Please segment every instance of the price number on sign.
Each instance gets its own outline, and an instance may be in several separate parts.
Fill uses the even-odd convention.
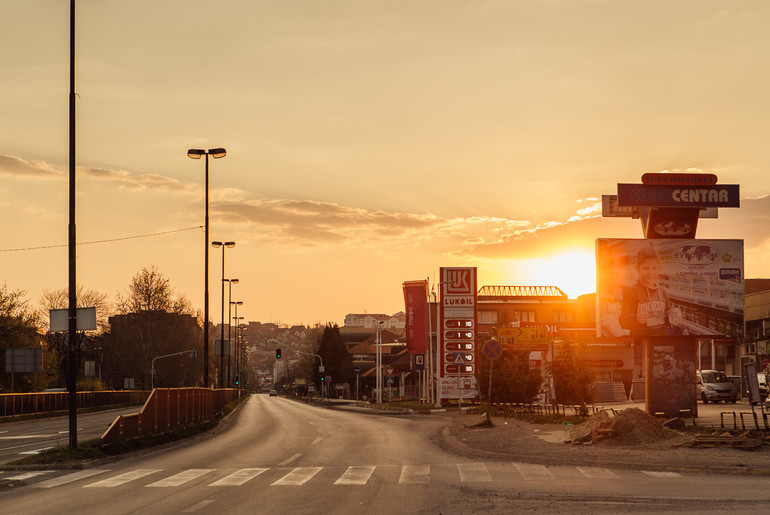
[[[449,319],[445,321],[445,327],[448,328],[465,329],[472,328],[474,325],[473,320],[469,319]]]
[[[462,365],[458,365],[448,364],[444,366],[445,370],[445,373],[450,374],[459,374],[457,373],[463,374],[467,373],[469,374],[474,372],[474,366],[468,364]]]
[[[472,351],[474,347],[474,344],[470,342],[447,342],[445,345],[445,350],[450,351]]]
[[[470,340],[474,339],[474,331],[445,331],[445,338],[448,339]]]

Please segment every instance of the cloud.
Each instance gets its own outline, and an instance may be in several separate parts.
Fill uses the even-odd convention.
[[[52,178],[61,179],[66,177],[66,175],[53,167],[52,165],[40,160],[27,161],[18,157],[10,155],[0,156],[0,174],[5,174],[25,178]]]
[[[110,181],[117,184],[118,186],[133,189],[148,189],[169,191],[189,191],[191,186],[180,183],[177,179],[155,174],[149,174],[133,175],[128,172],[101,168],[91,168],[89,169],[82,169],[81,172],[84,176],[100,180]]]

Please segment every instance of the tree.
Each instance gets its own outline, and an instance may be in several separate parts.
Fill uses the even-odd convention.
[[[183,295],[175,296],[174,291],[170,284],[170,280],[162,275],[155,265],[149,268],[145,267],[132,278],[128,291],[124,294],[118,294],[117,303],[117,310],[118,314],[137,313],[144,311],[162,311],[181,314],[194,314],[190,301]]]
[[[590,372],[587,366],[579,358],[576,346],[573,342],[563,341],[557,346],[555,355],[550,365],[550,372],[553,378],[555,392],[550,392],[560,404],[584,405],[590,402]]]
[[[50,333],[49,314],[50,310],[59,309],[67,309],[69,305],[69,294],[66,288],[52,290],[44,290],[39,302],[40,306],[38,313],[42,326],[49,331],[45,338],[45,350],[49,357],[44,361],[53,366],[52,375],[52,380],[55,384],[64,385],[68,384],[66,378],[69,373],[66,361],[69,351],[68,332]],[[106,294],[78,285],[76,292],[76,308],[94,307],[96,311],[97,321],[97,332],[79,332],[77,340],[76,370],[80,371],[80,365],[84,359],[96,361],[101,367],[101,343],[102,335],[109,331],[108,321],[110,305]]]
[[[28,301],[24,299],[25,291],[19,290],[9,291],[5,283],[0,290],[0,362],[4,364],[7,349],[16,348],[39,348],[40,340],[38,329],[38,317],[30,307]],[[13,381],[14,391],[30,391],[34,388],[36,377],[32,374],[14,374]],[[2,379],[0,386],[1,391],[10,391],[11,381],[11,374],[6,374],[4,366],[0,371]]]
[[[109,368],[108,380],[112,385],[121,386],[124,378],[135,378],[137,387],[150,388],[152,382],[151,371],[154,358],[195,349],[200,357],[194,361],[187,355],[169,357],[155,360],[156,377],[155,386],[169,387],[190,386],[200,384],[202,377],[203,343],[201,324],[192,313],[189,301],[183,296],[175,296],[169,280],[154,267],[144,268],[133,277],[126,293],[118,297],[117,307],[118,315],[110,318],[111,333],[104,343],[105,361]]]
[[[492,392],[490,402],[496,403],[503,402],[529,402],[537,395],[542,381],[540,371],[529,367],[529,351],[523,350],[517,350],[511,346],[506,346],[502,356],[495,361],[492,370]],[[482,398],[487,398],[488,391],[490,363],[483,355],[479,355],[480,365],[478,380],[478,384]]]
[[[348,383],[352,382],[354,374],[353,369],[352,358],[348,352],[347,348],[341,338],[338,325],[331,323],[327,323],[322,332],[317,333],[317,349],[316,353],[322,358],[325,369],[324,375],[330,375],[335,383]],[[319,385],[321,375],[316,369],[314,375],[314,379]]]

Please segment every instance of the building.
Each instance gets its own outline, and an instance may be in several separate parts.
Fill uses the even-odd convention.
[[[384,329],[397,330],[404,330],[406,323],[406,317],[404,312],[399,312],[393,315],[381,314],[346,314],[344,322],[344,327],[349,328],[364,328],[373,330],[380,321]]]

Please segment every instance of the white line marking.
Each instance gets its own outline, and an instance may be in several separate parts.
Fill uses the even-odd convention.
[[[546,466],[542,465],[519,463],[514,463],[514,465],[519,471],[524,480],[550,479],[554,478]]]
[[[483,463],[459,463],[457,466],[461,482],[486,482],[493,481],[486,467]]]
[[[294,469],[289,473],[280,479],[271,484],[272,486],[283,485],[302,485],[318,473],[323,467],[299,467]]]
[[[20,474],[19,475],[6,478],[6,479],[11,480],[24,480],[53,472],[50,470],[46,470],[44,471],[31,471]]]
[[[214,502],[216,502],[212,499],[207,499],[209,500],[204,500],[193,506],[184,510],[183,509],[183,513],[191,513],[196,511]]]
[[[267,468],[246,468],[237,471],[213,483],[208,486],[239,486],[259,475],[268,470]]]
[[[69,483],[78,480],[93,476],[102,473],[108,472],[110,469],[86,469],[56,478],[44,481],[33,486],[40,488],[49,488]]]
[[[315,445],[321,442],[322,440],[322,439],[319,435],[312,443],[311,445]]]
[[[90,487],[99,488],[101,487],[110,488],[119,486],[129,482],[161,471],[163,469],[140,469],[129,472],[110,478],[106,479],[84,486],[86,488]]]
[[[668,478],[681,477],[681,474],[675,472],[655,471],[642,471],[642,473],[653,477],[660,478]]]
[[[167,478],[157,481],[145,486],[148,487],[172,487],[179,486],[190,481],[213,471],[215,469],[189,469],[176,474]]]
[[[334,484],[337,485],[365,485],[375,470],[375,466],[350,466],[345,472]]]
[[[281,466],[285,466],[302,456],[302,454],[300,453],[296,453],[298,454],[295,454],[291,457],[284,461],[279,464]]]
[[[46,448],[42,448],[34,450],[22,452],[18,453],[21,455],[31,455],[38,454],[45,450],[54,449],[54,447],[44,447]]]
[[[576,467],[583,475],[589,478],[614,478],[618,477],[615,473],[610,470],[605,468],[595,467]]]
[[[0,440],[16,440],[29,439],[52,438],[57,438],[61,435],[57,434],[39,434],[33,435],[0,436]]]
[[[399,480],[399,484],[420,484],[429,482],[430,474],[430,465],[403,465]]]

